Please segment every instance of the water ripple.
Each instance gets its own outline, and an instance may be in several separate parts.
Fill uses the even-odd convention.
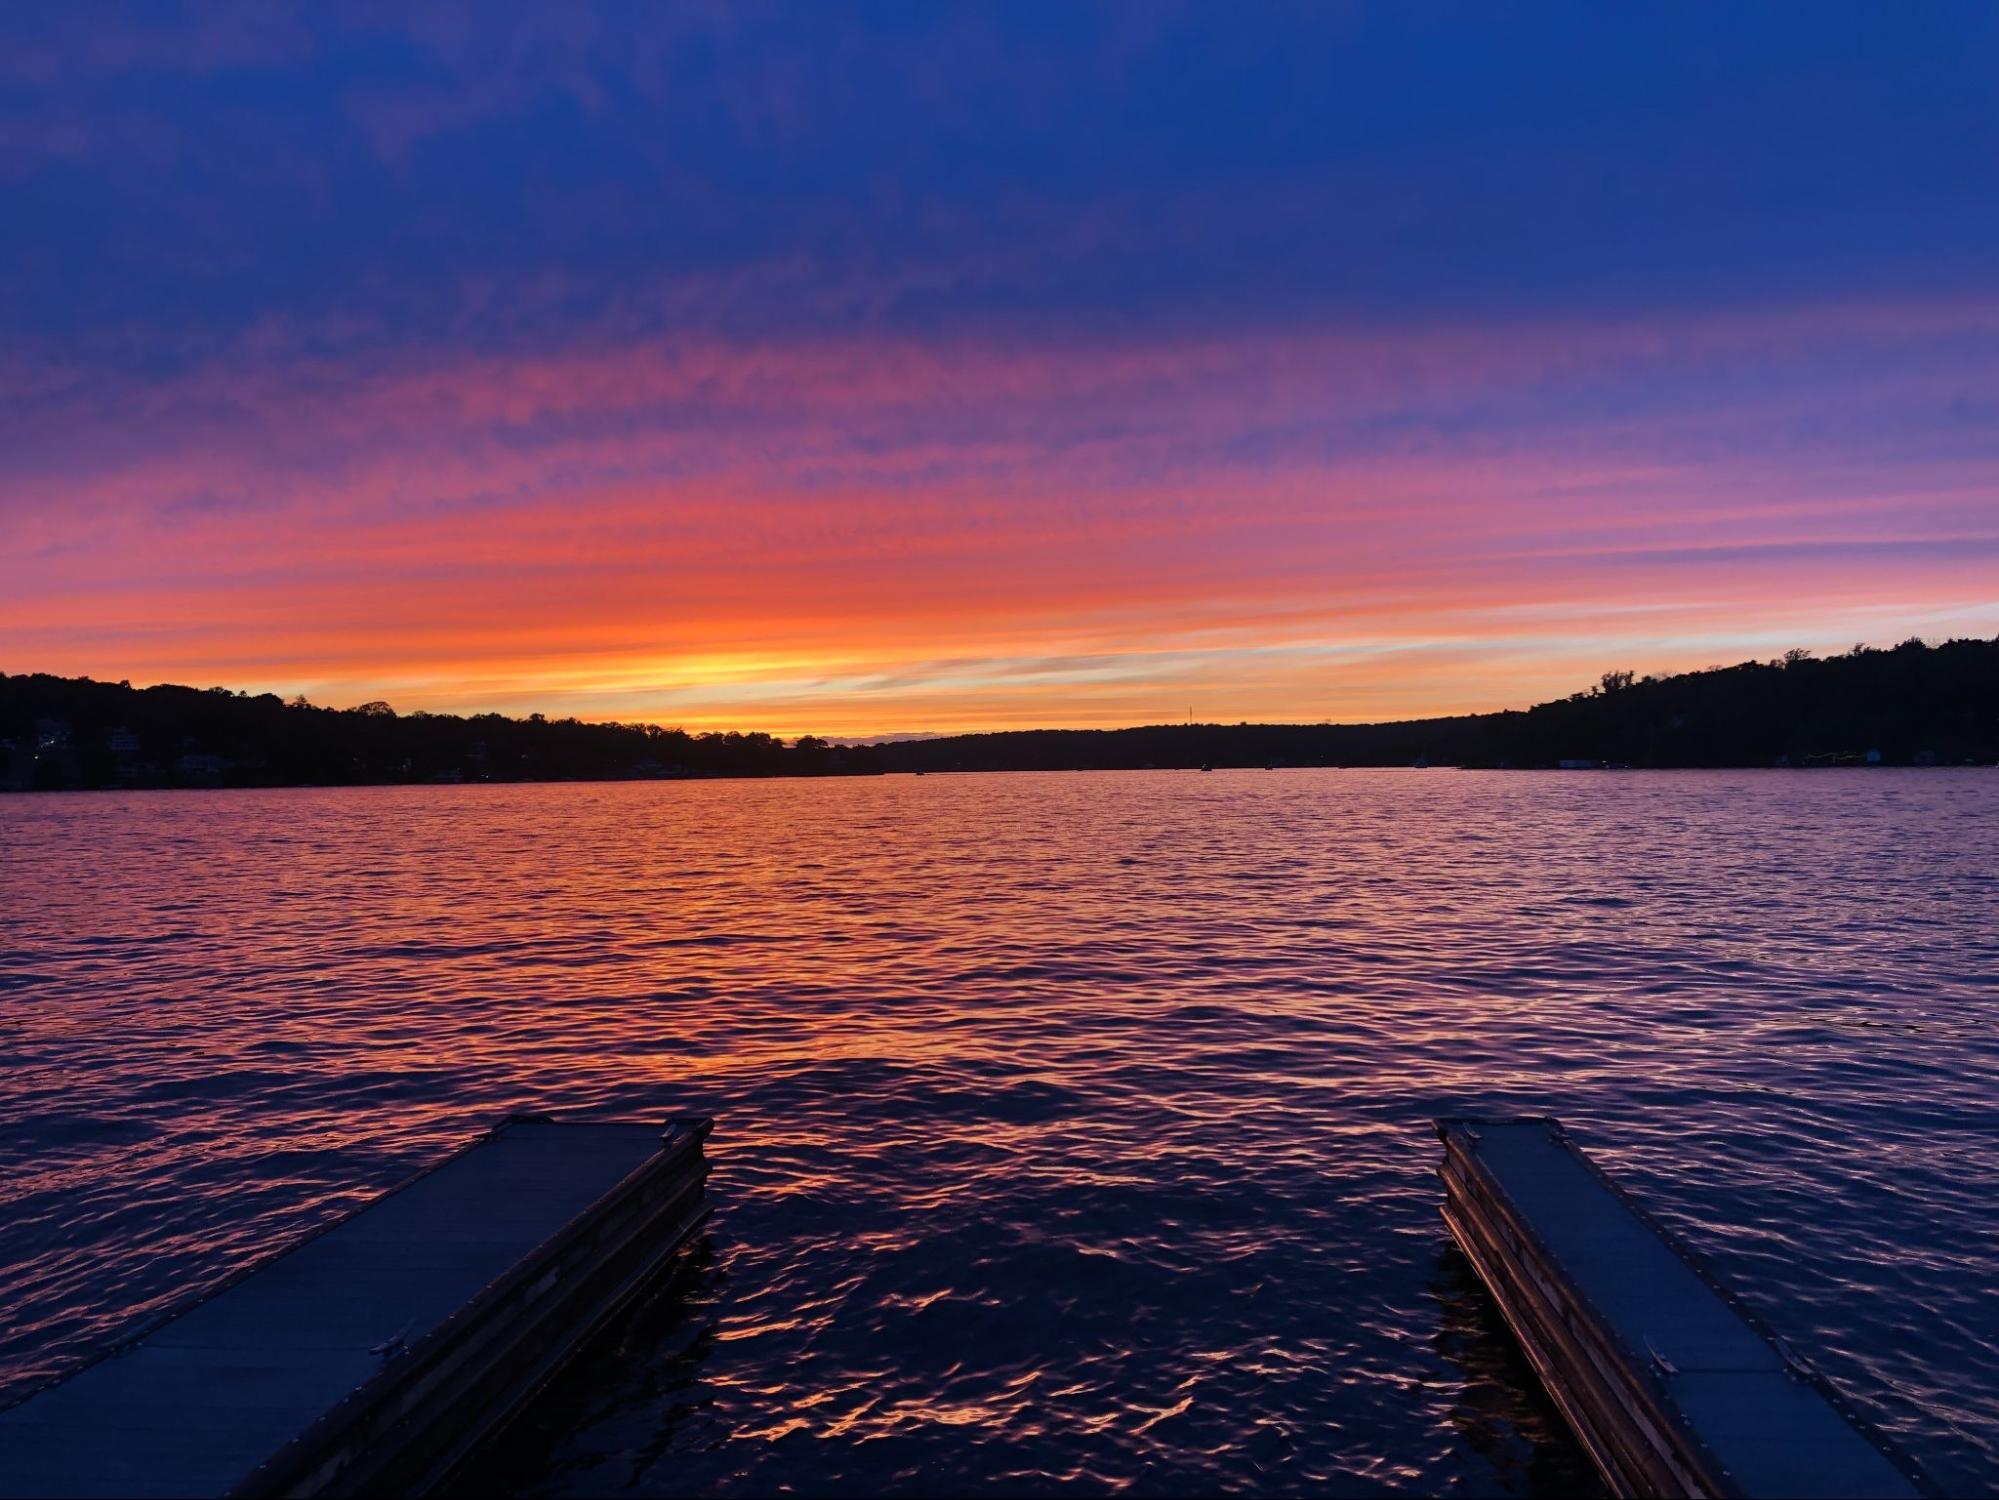
[[[1577,1492],[1591,1481],[1440,1224],[1430,1115],[1464,1110],[1552,1112],[1954,1490],[1999,1487],[1999,1043],[1999,777],[1965,772],[1560,776],[1297,771],[32,797],[0,801],[0,1264],[10,1289],[0,1333],[5,1389],[42,1379],[181,1292],[350,1207],[508,1108],[716,1114],[713,1222],[682,1282],[643,1306],[540,1402],[481,1483],[524,1493]]]

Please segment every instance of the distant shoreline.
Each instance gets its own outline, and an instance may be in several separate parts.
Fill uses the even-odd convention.
[[[827,775],[794,773],[643,777],[622,776],[462,781],[275,782],[214,784],[117,785],[0,789],[0,799],[131,793],[230,793],[300,791],[497,789],[524,786],[563,786],[674,785],[788,781],[829,781],[940,778],[973,778],[1014,775],[1060,777],[1080,774],[1197,776],[1204,773],[1201,767],[1042,767],[926,771],[880,770]],[[1829,773],[1966,772],[1999,770],[1999,763],[1916,764],[1846,764],[1811,766],[1745,765],[1563,768],[1547,766],[1512,767],[1435,765],[1425,767],[1375,765],[1217,766],[1206,768],[1211,773],[1305,772],[1425,775],[1451,773],[1576,777],[1592,775],[1808,774],[1816,776]]]
[[[1992,765],[1999,760],[1999,639],[1864,648],[1821,660],[1797,650],[1777,659],[1656,678],[1607,671],[1593,688],[1529,709],[1373,724],[1166,724],[1119,729],[1017,730],[845,745],[808,735],[789,742],[764,733],[687,732],[657,725],[396,712],[385,702],[339,710],[219,688],[151,687],[45,675],[0,675],[0,791],[701,780],[923,773],[1231,768],[1726,769]]]

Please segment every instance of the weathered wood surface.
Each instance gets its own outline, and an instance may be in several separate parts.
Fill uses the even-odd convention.
[[[1629,1496],[1911,1496],[1933,1492],[1913,1466],[1870,1431],[1832,1388],[1805,1367],[1574,1146],[1557,1121],[1532,1119],[1437,1121],[1444,1146],[1445,1218],[1456,1240],[1498,1303],[1537,1373],[1614,1492]]]
[[[439,1485],[686,1242],[705,1215],[704,1119],[658,1125],[516,1118],[346,1218],[238,1275],[71,1376],[0,1413],[0,1496],[420,1494]]]

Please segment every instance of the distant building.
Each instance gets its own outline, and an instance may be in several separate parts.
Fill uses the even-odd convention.
[[[1563,759],[1558,761],[1558,768],[1572,770],[1597,769],[1601,765],[1598,761],[1586,759]]]
[[[81,783],[81,762],[72,740],[72,729],[68,722],[52,718],[36,718],[33,735],[25,745],[27,764],[25,788],[52,790],[72,788]]]
[[[209,753],[186,753],[175,762],[175,771],[180,779],[190,785],[211,786],[219,785],[224,774],[233,767],[233,762],[227,758]]]

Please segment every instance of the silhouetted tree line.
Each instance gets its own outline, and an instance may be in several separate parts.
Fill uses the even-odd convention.
[[[655,726],[483,715],[399,714],[382,701],[338,711],[268,694],[249,696],[223,688],[151,687],[49,676],[0,674],[0,788],[17,790],[137,786],[342,784],[844,774],[874,769],[867,751],[845,750],[809,736],[791,745],[764,733],[692,733]]]
[[[789,745],[765,733],[689,733],[655,726],[480,715],[397,714],[386,702],[339,710],[228,691],[0,673],[0,790],[119,786],[260,785],[866,774],[884,771],[1065,770],[1283,765],[1544,767],[1568,763],[1671,767],[1999,763],[1999,641],[1959,640],[1932,647],[1913,639],[1889,650],[1861,647],[1825,660],[1797,650],[1782,658],[1656,678],[1608,671],[1593,689],[1523,711],[1363,725],[1190,724],[1111,730],[1016,731],[844,747],[808,735]]]
[[[1933,647],[1912,639],[1892,649],[1859,648],[1826,660],[1796,650],[1779,659],[1660,677],[1610,671],[1590,690],[1522,711],[1365,725],[1169,725],[1109,731],[1029,731],[950,737],[882,746],[881,762],[887,769],[923,771],[1285,765],[1551,767],[1566,761],[1651,767],[1962,763],[1999,761],[1999,641],[1960,640]]]

